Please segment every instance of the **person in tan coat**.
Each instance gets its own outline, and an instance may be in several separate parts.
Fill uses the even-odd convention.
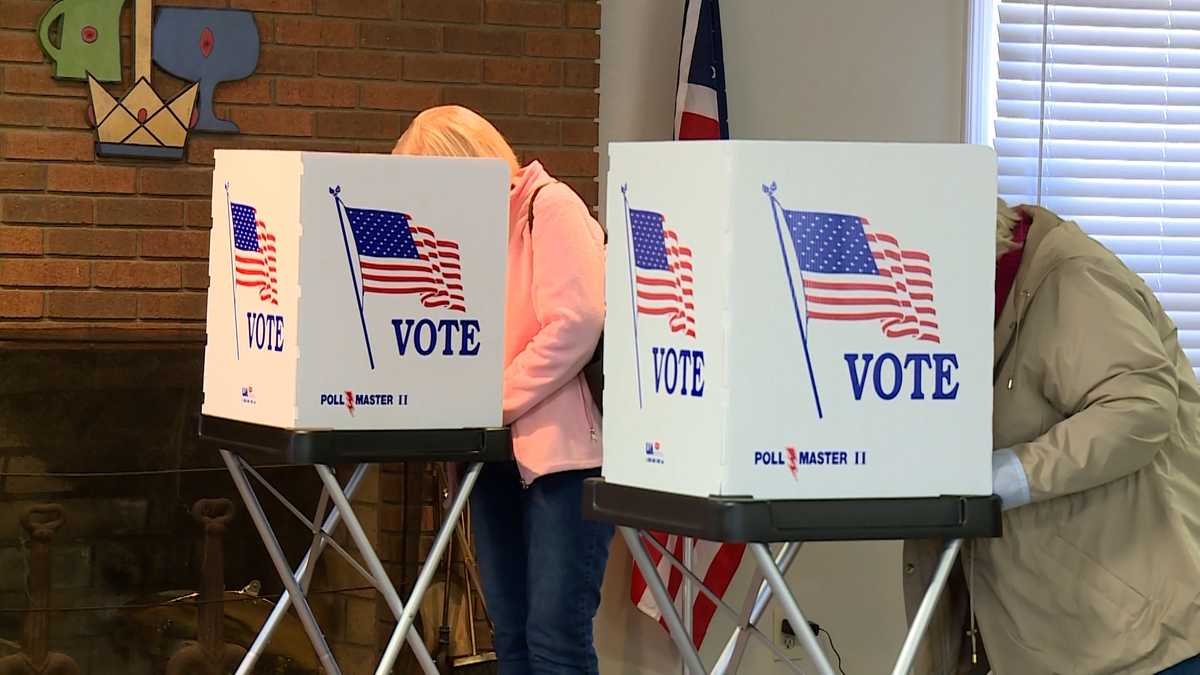
[[[994,334],[993,477],[1004,507],[1003,537],[966,544],[959,573],[946,591],[913,671],[919,675],[988,672],[971,660],[988,664],[995,675],[1200,674],[1200,422],[1200,387],[1171,320],[1144,281],[1077,226],[1040,207],[1010,208],[999,202],[997,222],[997,313]],[[908,542],[905,548],[905,590],[911,616],[932,573],[940,542]]]

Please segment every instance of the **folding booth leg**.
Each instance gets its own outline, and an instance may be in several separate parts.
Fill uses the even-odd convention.
[[[236,671],[236,675],[251,675],[274,632],[291,606],[291,596],[286,590],[279,599]],[[340,511],[334,508],[326,518],[320,532],[314,532],[313,543],[297,568],[294,576],[299,583],[303,592],[307,592],[317,560],[325,549],[326,541],[321,532],[332,534],[340,522]],[[346,495],[351,498],[357,490],[368,467],[368,464],[359,464],[355,469],[345,488]],[[323,489],[314,521],[320,519],[325,509],[328,493]]]
[[[347,530],[356,546],[376,587],[380,591],[393,614],[399,621],[405,609],[382,563],[375,552],[367,535],[354,513],[347,497],[342,490],[332,470],[326,465],[316,465],[316,470],[331,498],[336,509],[342,512]],[[425,675],[438,675],[438,671],[423,641],[414,629],[406,631],[409,643]],[[384,672],[390,672],[390,667]]]
[[[483,467],[483,463],[474,463],[469,468],[439,530],[429,554],[422,567],[409,597],[407,606],[398,617],[398,623],[389,641],[375,675],[389,675],[399,655],[402,644],[402,637],[406,632],[410,632],[409,641],[415,649],[418,643],[423,651],[425,646],[418,638],[415,644],[412,639],[417,634],[411,628],[422,599],[438,567]]]
[[[691,639],[684,629],[678,613],[641,540],[638,531],[632,528],[622,526],[618,528],[626,542],[632,556],[639,568],[667,624],[670,634],[678,649],[684,664],[691,672],[700,675],[706,673]]]
[[[739,620],[712,672],[712,675],[736,674],[739,670],[742,658],[751,633],[750,629],[759,621],[772,595],[771,586],[765,582],[762,572],[756,567]],[[801,546],[801,542],[789,542],[784,545],[775,559],[775,563],[784,575],[789,570]]]
[[[947,582],[962,545],[962,539],[949,540],[944,548],[933,578],[923,598],[909,630],[893,671],[893,675],[908,675],[915,657],[917,648],[927,628],[938,600]]]
[[[813,634],[808,628],[808,624],[793,595],[788,588],[780,570],[771,556],[769,548],[764,544],[757,543],[749,545],[767,582],[773,589],[775,595],[793,626],[803,647],[813,661],[815,668],[820,675],[835,675],[832,667]]]
[[[285,588],[291,597],[299,619],[322,666],[328,675],[342,675],[340,670],[307,601],[294,573],[290,568],[278,541],[254,492],[247,479],[239,459],[223,448],[220,453],[241,496],[251,518]]]

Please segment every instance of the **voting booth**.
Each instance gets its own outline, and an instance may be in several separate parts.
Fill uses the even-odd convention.
[[[201,437],[219,450],[287,590],[237,672],[249,674],[283,614],[293,605],[326,673],[341,672],[305,599],[316,559],[328,545],[347,558],[382,594],[398,623],[377,672],[389,673],[406,639],[427,674],[438,671],[411,623],[484,462],[510,457],[510,439],[501,422],[509,179],[507,165],[499,160],[292,152],[216,151]],[[409,599],[401,601],[349,504],[370,462],[468,461],[469,468]],[[278,543],[251,484],[253,478],[277,498],[284,499],[252,466],[252,460],[261,459],[313,465],[324,484],[316,515],[311,519],[285,500],[284,505],[314,531],[313,547],[294,569]],[[344,523],[365,564],[360,565],[331,539],[332,530]],[[358,465],[343,486],[329,467],[346,462]]]
[[[801,540],[947,538],[950,543],[928,599],[935,600],[963,537],[998,535],[998,503],[991,495],[992,345],[996,163],[991,149],[965,145],[717,141],[677,143],[619,143],[610,145],[606,297],[603,479],[588,483],[588,516],[619,524],[692,672],[705,672],[648,556],[650,548],[682,567],[657,540],[641,535],[650,530],[717,541],[748,542],[760,569],[738,631],[718,669],[734,667],[764,602],[774,593],[796,626],[807,625],[781,576]],[[809,632],[799,631],[820,673],[833,673]],[[895,672],[904,674],[923,627],[917,621]],[[765,545],[787,543],[776,560]]]

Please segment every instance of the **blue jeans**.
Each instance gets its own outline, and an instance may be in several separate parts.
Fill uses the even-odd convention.
[[[555,473],[540,477],[524,489],[514,462],[485,464],[471,497],[471,515],[486,607],[495,627],[495,647],[502,675],[594,675],[599,671],[593,641],[593,620],[600,602],[600,591],[614,526],[582,519],[582,483],[585,478],[599,475],[600,469]]]
[[[1200,655],[1199,655],[1161,672],[1159,675],[1200,675]]]

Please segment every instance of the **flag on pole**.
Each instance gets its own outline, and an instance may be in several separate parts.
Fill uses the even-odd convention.
[[[686,0],[680,59],[675,118],[675,139],[680,140],[713,140],[729,138],[720,21],[717,0]],[[744,544],[721,544],[693,539],[693,556],[691,570],[719,597],[723,596],[739,567],[744,551]],[[656,549],[650,548],[648,552],[681,614],[687,613],[682,596],[683,575],[665,561]],[[715,604],[705,595],[697,594],[691,606],[693,643],[699,648],[716,609]],[[632,601],[639,609],[664,625],[661,613],[635,565],[631,586]],[[676,559],[683,560],[685,537],[660,533],[651,533]],[[639,294],[643,289],[641,278],[663,278],[662,259],[655,265],[638,260]],[[684,329],[694,333],[694,318],[691,311],[684,311]],[[691,277],[689,268],[687,294],[680,285],[680,297],[690,304]],[[647,213],[645,227],[652,227],[655,214]],[[637,235],[637,221],[631,211],[631,225]],[[690,262],[690,250],[676,259]],[[676,238],[667,240],[667,246],[679,246]],[[652,277],[651,268],[657,268],[658,274]],[[639,313],[644,302],[639,296]],[[636,256],[638,245],[635,239],[634,247]],[[672,322],[672,329],[681,324]]]
[[[233,226],[234,258],[234,278],[237,286],[257,288],[262,301],[278,305],[278,283],[277,278],[276,237],[268,231],[266,223],[258,219],[256,207],[244,204],[230,203]]]
[[[897,238],[890,234],[871,231],[868,219],[853,215],[797,211],[782,209],[801,273],[807,320],[848,321],[878,321],[884,335],[890,338],[908,337],[939,344],[940,337],[933,291],[933,273],[930,256],[926,251],[902,248]]]

